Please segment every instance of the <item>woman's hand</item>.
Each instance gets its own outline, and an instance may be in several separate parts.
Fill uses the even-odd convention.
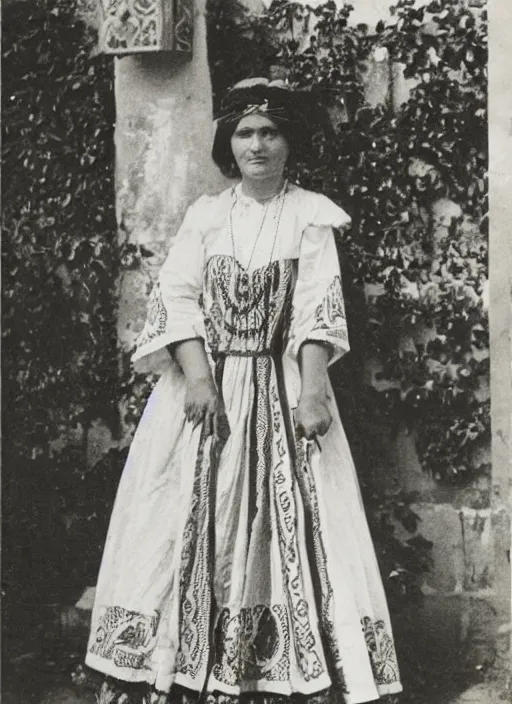
[[[204,422],[205,423],[208,434],[219,434],[219,431],[227,424],[227,420],[224,407],[220,400],[212,378],[208,377],[195,378],[186,382],[186,387],[185,404],[184,409],[187,420],[193,424],[194,429]]]
[[[171,347],[169,351],[179,364],[184,374],[186,383],[186,392],[184,408],[186,419],[192,423],[194,428],[205,422],[208,434],[214,433],[220,440],[225,440],[229,434],[229,426],[224,407],[220,399],[214,382],[202,338],[193,338],[195,339],[184,340]]]
[[[332,417],[327,404],[327,396],[323,393],[315,393],[313,394],[301,395],[296,411],[295,416],[298,437],[308,440],[312,440],[318,436],[322,436],[326,434],[332,422]]]
[[[327,371],[327,367],[330,354],[330,350],[328,346],[318,342],[308,340],[302,345],[300,356],[301,386],[301,392],[295,416],[298,437],[312,440],[318,436],[324,436],[331,424],[332,418],[328,406],[328,391],[329,385]]]

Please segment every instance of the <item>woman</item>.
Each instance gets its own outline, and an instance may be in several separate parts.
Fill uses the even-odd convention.
[[[114,678],[117,684],[105,686],[104,695],[125,682],[150,684],[152,692],[145,701],[168,702],[175,696],[185,701],[238,699],[331,697],[353,704],[370,701],[401,689],[387,608],[348,446],[332,394],[326,367],[349,349],[334,234],[348,227],[349,216],[328,199],[287,182],[284,175],[291,149],[302,145],[307,129],[301,98],[282,83],[252,78],[235,86],[225,99],[214,142],[213,158],[226,175],[240,177],[239,184],[214,197],[202,197],[189,208],[151,295],[148,318],[133,359],[140,369],[162,372],[133,440],[116,501],[100,573],[86,663]]]

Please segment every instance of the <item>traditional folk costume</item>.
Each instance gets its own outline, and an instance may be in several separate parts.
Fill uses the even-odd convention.
[[[338,701],[358,704],[401,690],[388,610],[349,448],[331,390],[329,408],[334,422],[318,443],[297,439],[293,414],[300,396],[299,351],[305,340],[328,344],[333,362],[350,349],[334,235],[345,229],[350,218],[328,198],[290,184],[264,205],[244,194],[240,184],[216,196],[200,198],[188,211],[150,297],[148,317],[133,358],[137,368],[160,373],[133,440],[116,499],[98,582],[86,664],[121,681],[149,683],[158,692],[180,692],[180,698],[196,702],[202,693],[213,702],[258,699],[285,701],[287,697],[325,698],[340,691]],[[202,338],[227,415],[230,431],[221,437],[193,428],[184,415],[185,379],[167,346],[192,338]]]

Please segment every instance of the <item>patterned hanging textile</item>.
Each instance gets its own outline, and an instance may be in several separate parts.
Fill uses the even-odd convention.
[[[183,56],[190,56],[192,52],[193,32],[193,0],[82,0],[87,6],[87,14],[90,18],[94,14],[94,23],[98,29],[98,49],[102,54],[119,55],[164,51]]]

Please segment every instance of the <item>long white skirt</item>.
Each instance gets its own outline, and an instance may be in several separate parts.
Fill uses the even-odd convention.
[[[223,377],[223,393],[231,432],[223,448],[185,421],[183,410],[185,389],[183,377],[172,367],[163,374],[151,395],[134,438],[116,498],[98,582],[86,663],[99,671],[128,682],[147,682],[166,693],[174,683],[193,690],[236,695],[249,692],[310,695],[342,684],[348,704],[371,701],[401,689],[387,605],[364,512],[352,458],[334,400],[330,402],[333,423],[319,445],[293,440],[293,411],[287,407],[274,362],[269,358],[227,357]]]

